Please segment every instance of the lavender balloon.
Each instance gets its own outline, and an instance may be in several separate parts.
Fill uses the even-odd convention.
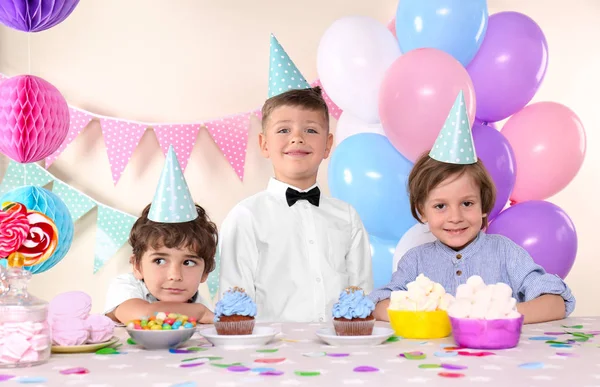
[[[38,32],[46,30],[64,21],[73,11],[79,2],[79,0],[0,0],[0,22],[5,25],[14,29],[27,32]]]
[[[472,80],[477,98],[477,109],[476,116],[480,121],[493,122],[503,120],[523,108],[533,97],[539,88],[545,75],[548,63],[548,48],[545,36],[540,28],[532,19],[525,15],[517,12],[500,12],[489,17],[486,35],[480,48],[475,57],[468,66],[467,70]]]
[[[487,234],[500,234],[507,237],[528,251],[536,263],[543,267],[548,273],[555,274],[564,279],[572,268],[577,252],[577,236],[574,224],[569,217],[560,207],[545,201],[527,201],[515,205],[500,213],[487,229]]]
[[[496,187],[496,201],[492,211],[488,215],[488,219],[493,220],[502,210],[508,201],[515,185],[516,177],[516,168],[515,157],[511,146],[502,133],[489,126],[475,123],[472,130],[473,137],[478,158],[481,160],[492,178]]]

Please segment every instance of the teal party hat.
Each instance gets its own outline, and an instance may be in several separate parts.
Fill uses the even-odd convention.
[[[455,164],[473,164],[477,162],[477,157],[465,103],[463,91],[461,89],[440,132],[429,154],[430,157],[441,162]]]
[[[181,168],[176,156],[173,146],[171,145],[168,151],[163,169],[148,216],[151,221],[162,223],[179,223],[191,221],[198,217],[195,205],[186,182]]]
[[[274,35],[271,33],[270,42],[270,59],[269,82],[269,98],[273,97],[289,90],[296,89],[303,89],[310,88],[309,84],[285,51]]]

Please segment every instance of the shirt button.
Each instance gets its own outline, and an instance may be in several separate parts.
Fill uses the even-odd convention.
[[[310,245],[311,244],[314,244],[314,240],[309,240]]]
[[[461,254],[457,254],[456,257],[457,259],[461,259],[462,257],[462,255]]]
[[[321,278],[319,277],[317,277],[316,280],[317,283],[320,283],[321,282]]]
[[[323,322],[324,320],[323,316],[322,318],[321,316],[319,319],[320,322]]]
[[[457,270],[459,271],[456,271],[456,273],[458,276],[462,275],[462,271],[461,270]]]

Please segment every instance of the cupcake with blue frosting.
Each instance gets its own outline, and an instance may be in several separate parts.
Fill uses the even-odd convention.
[[[223,294],[223,298],[216,304],[214,322],[218,335],[248,335],[252,334],[254,328],[257,309],[254,302],[242,288],[234,287]]]
[[[336,335],[341,336],[367,336],[372,334],[374,326],[375,320],[373,313],[375,309],[375,304],[370,299],[366,297],[363,290],[358,287],[353,286],[345,289],[340,295],[339,300],[333,307],[332,313],[333,317],[333,322]]]

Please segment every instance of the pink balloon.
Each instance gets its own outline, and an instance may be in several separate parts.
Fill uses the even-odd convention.
[[[470,124],[473,124],[476,108],[474,89],[470,78],[464,67],[450,55],[440,50],[430,48],[414,49],[399,57],[386,72],[379,94],[379,111],[382,124],[388,138],[400,153],[411,161],[415,161],[423,152],[430,149],[439,133],[460,90],[463,90]]]
[[[0,152],[20,163],[29,163],[42,160],[49,156],[57,150],[68,134],[70,116],[68,106],[63,96],[53,85],[41,78],[30,75],[23,75],[10,78],[0,84],[0,148]]]
[[[396,21],[395,17],[388,22],[387,26],[388,30],[390,30],[396,39],[397,39],[396,30]]]
[[[585,157],[586,147],[586,137],[583,125],[575,113],[565,106],[554,102],[539,102],[526,107],[514,115],[506,122],[501,131],[512,146],[515,156],[517,170],[515,186],[510,200],[517,203],[529,200],[543,200],[561,191],[575,176],[579,170]]]

